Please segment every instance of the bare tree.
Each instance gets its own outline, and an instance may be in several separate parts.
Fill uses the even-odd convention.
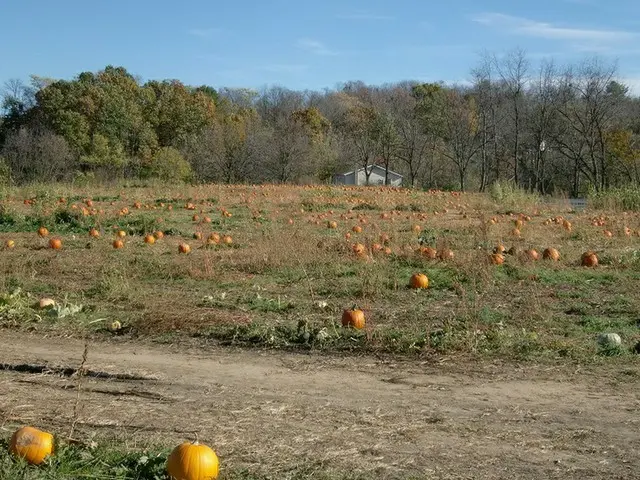
[[[523,104],[529,64],[524,50],[518,48],[507,53],[505,57],[500,60],[495,57],[495,67],[508,93],[510,100],[512,109],[513,133],[513,144],[512,148],[513,164],[513,178],[515,183],[519,185],[520,142]]]
[[[528,126],[531,140],[529,148],[533,158],[532,164],[527,166],[532,183],[531,188],[541,193],[545,193],[545,161],[557,128],[558,118],[557,110],[558,104],[558,94],[556,86],[557,70],[554,61],[543,61],[540,66],[537,79],[531,83],[529,99],[531,106],[531,113],[529,117]]]
[[[376,128],[379,115],[373,106],[365,104],[357,99],[350,97],[343,98],[347,105],[340,118],[338,125],[340,128],[346,148],[344,153],[355,156],[356,165],[364,169],[365,177],[365,182],[368,186],[373,167],[374,161],[379,152],[378,132]]]
[[[614,80],[617,69],[615,65],[606,65],[596,58],[582,62],[577,69],[568,68],[563,76],[561,88],[561,102],[557,111],[564,121],[563,127],[556,139],[560,153],[573,162],[573,194],[577,195],[580,189],[580,178],[582,174],[597,191],[607,187],[609,183],[609,176],[606,147],[606,133],[615,123],[623,96],[611,91],[611,85]]]
[[[30,130],[25,127],[8,135],[2,149],[1,155],[7,161],[13,180],[19,183],[31,181],[55,181],[61,179],[70,172],[73,166],[73,157],[69,147],[64,138],[47,130]]]
[[[457,168],[460,188],[463,192],[466,187],[466,177],[473,160],[482,147],[481,134],[478,124],[478,113],[476,103],[473,97],[468,93],[454,90],[450,90],[447,94],[447,111],[445,127],[443,136],[446,146],[443,151],[444,156],[453,161]]]

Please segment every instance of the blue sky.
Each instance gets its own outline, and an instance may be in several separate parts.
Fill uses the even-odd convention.
[[[321,1],[265,0],[223,1],[185,0],[180,2],[137,0],[83,1],[0,0],[1,29],[0,82],[13,78],[28,79],[29,74],[69,79],[83,71],[96,71],[108,64],[124,67],[144,80],[175,78],[188,84],[255,88],[276,84],[295,89],[333,88],[340,82],[357,79],[373,85],[404,80],[464,82],[484,49],[498,54],[516,46],[525,49],[533,63],[549,56],[564,64],[594,53],[618,62],[620,77],[640,93],[640,1],[636,0],[517,0],[453,0],[433,2],[425,0],[325,0]]]

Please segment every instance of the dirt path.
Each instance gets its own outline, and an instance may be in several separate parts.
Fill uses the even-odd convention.
[[[87,366],[92,376],[83,379],[78,429],[82,435],[92,432],[135,440],[171,442],[191,437],[193,431],[217,450],[223,461],[273,473],[307,462],[311,469],[366,473],[368,478],[403,478],[476,479],[593,478],[640,479],[640,377],[633,372],[617,373],[617,379],[588,374],[485,365],[468,368],[428,365],[412,362],[394,364],[370,358],[343,358],[270,352],[233,350],[214,347],[203,349],[128,343],[90,343]],[[76,378],[63,371],[20,371],[23,363],[53,367],[78,367],[83,353],[83,341],[57,338],[48,339],[0,331],[0,407],[1,435],[6,437],[15,424],[30,423],[68,432],[76,399]]]

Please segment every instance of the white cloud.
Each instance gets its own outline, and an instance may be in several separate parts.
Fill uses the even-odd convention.
[[[593,29],[571,28],[509,15],[498,13],[482,13],[473,17],[472,20],[480,24],[505,30],[509,33],[554,40],[564,40],[576,42],[582,42],[599,43],[601,47],[603,43],[616,43],[630,41],[638,38],[638,34],[624,30],[606,29]]]
[[[199,28],[193,28],[195,29],[190,29],[187,33],[192,36],[198,37],[203,39],[210,38],[213,36],[222,32],[222,29],[216,28],[207,28],[203,29]]]
[[[323,56],[332,56],[337,55],[337,52],[331,50],[325,45],[321,42],[313,39],[300,39],[296,42],[297,47],[307,51],[313,54]]]

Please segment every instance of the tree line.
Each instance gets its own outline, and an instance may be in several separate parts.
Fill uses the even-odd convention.
[[[502,55],[484,53],[471,71],[472,81],[464,86],[404,81],[375,87],[356,80],[322,91],[295,91],[278,86],[256,90],[189,86],[175,80],[143,82],[124,68],[109,66],[98,72],[85,72],[68,81],[32,76],[29,85],[15,79],[4,84],[0,122],[0,181],[20,184],[34,181],[137,178],[159,178],[166,181],[319,183],[331,181],[335,174],[363,167],[368,180],[373,163],[403,174],[406,187],[485,191],[493,182],[508,181],[523,188],[544,194],[563,192],[574,196],[640,181],[640,102],[618,78],[616,67],[594,57],[563,67],[548,59],[534,68],[523,50],[517,49]]]

